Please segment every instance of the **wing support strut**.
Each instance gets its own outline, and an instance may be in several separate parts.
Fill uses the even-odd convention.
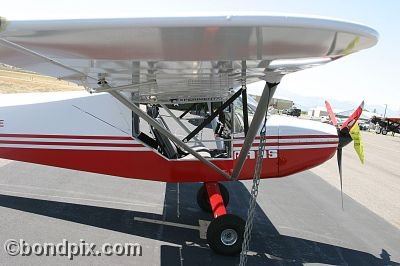
[[[61,63],[51,58],[45,56],[41,54],[29,49],[5,39],[0,39],[0,44],[6,47],[8,47],[17,51],[34,56],[43,60],[53,65],[60,67],[77,74],[82,78],[97,80],[97,79],[91,76],[89,76],[85,73]]]
[[[248,124],[248,112],[247,95],[247,89],[245,86],[244,89],[242,91],[242,97],[243,115],[244,129],[245,137],[247,134],[249,125]]]
[[[183,113],[178,117],[181,119],[194,108],[197,104],[198,103],[193,103],[188,109],[183,112],[185,113]]]
[[[239,176],[251,147],[258,132],[260,127],[268,108],[268,106],[277,87],[278,83],[272,83],[266,82],[263,92],[258,104],[253,118],[244,141],[243,145],[236,163],[231,176],[230,179],[236,180]]]
[[[191,131],[183,124],[181,120],[177,118],[173,112],[164,104],[160,104],[163,109],[172,117],[175,121],[176,122],[180,125],[183,130],[185,130],[188,135]],[[198,138],[194,137],[194,140],[199,143],[202,144],[200,140]]]
[[[225,102],[214,112],[212,112],[210,116],[206,119],[195,129],[187,136],[183,139],[183,142],[187,142],[191,139],[206,126],[218,115],[236,99],[240,96],[243,90],[242,88],[241,88],[230,98]],[[211,109],[210,112],[212,111]]]
[[[130,101],[123,95],[118,91],[112,90],[114,91],[109,91],[110,96],[111,95],[132,111],[152,126],[158,130],[158,131],[166,136],[182,148],[209,167],[223,176],[229,179],[231,177],[223,171],[218,167],[203,157],[178,138],[171,133],[154,120],[151,116],[144,112],[137,106]],[[103,86],[108,86],[104,84]]]
[[[247,96],[246,77],[247,68],[247,64],[246,60],[242,60],[242,73],[241,71],[242,77],[242,101],[243,113],[244,131],[246,137],[248,130],[248,115]]]

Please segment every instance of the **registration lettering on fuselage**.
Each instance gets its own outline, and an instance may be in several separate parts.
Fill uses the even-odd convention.
[[[270,149],[272,150],[264,150],[263,155],[263,159],[271,159],[278,158],[278,150],[274,149]],[[258,150],[253,150],[249,151],[248,156],[247,154],[247,159],[255,159],[257,158]],[[239,157],[240,151],[241,150],[235,150],[233,155],[234,159],[237,159]]]

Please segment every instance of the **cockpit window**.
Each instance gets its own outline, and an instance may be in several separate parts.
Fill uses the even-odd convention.
[[[243,107],[243,103],[241,95],[240,97],[234,101],[234,128],[233,132],[236,133],[243,133],[244,131],[244,124]],[[248,119],[249,125],[251,122],[257,107],[257,102],[252,96],[248,95],[247,98]]]
[[[252,96],[248,95],[247,98],[247,102],[249,116],[251,114],[254,114],[257,106],[257,102]],[[237,112],[243,112],[243,110],[242,97],[240,96],[235,100],[234,104],[235,112],[237,108]]]

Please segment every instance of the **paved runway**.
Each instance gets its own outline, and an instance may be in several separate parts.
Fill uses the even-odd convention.
[[[343,166],[344,192],[352,198],[377,214],[398,228],[400,228],[400,169],[399,165],[400,153],[400,137],[397,133],[395,137],[390,135],[386,136],[378,135],[373,132],[364,132],[363,130],[362,135],[365,153],[365,163],[363,166],[354,150],[352,143],[345,147],[343,153]],[[311,170],[313,172],[338,189],[340,189],[337,162],[336,158],[332,158],[331,160],[318,167]]]
[[[195,195],[200,184],[167,184],[133,180],[16,162],[5,164],[3,160],[0,172],[0,227],[1,245],[7,239],[23,239],[29,243],[60,242],[64,239],[78,243],[80,239],[100,245],[104,243],[140,243],[143,248],[143,255],[139,257],[116,256],[88,257],[75,257],[71,262],[66,256],[46,257],[33,256],[27,257],[7,255],[3,249],[0,253],[1,265],[61,265],[74,263],[82,265],[231,265],[238,262],[238,257],[225,257],[216,255],[211,252],[195,227],[199,225],[199,220],[210,220],[210,216],[197,208]],[[306,265],[310,263],[334,265],[400,265],[400,230],[377,215],[345,195],[345,211],[340,208],[340,192],[313,172],[308,171],[288,178],[262,181],[260,191],[251,246],[252,251],[248,265]],[[231,197],[229,211],[245,217],[248,204],[250,182],[237,182],[227,184]],[[186,228],[157,223],[153,221],[183,224]]]

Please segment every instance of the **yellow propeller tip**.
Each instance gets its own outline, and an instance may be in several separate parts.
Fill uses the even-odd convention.
[[[0,32],[5,31],[8,24],[8,22],[5,17],[1,17],[0,15]]]

